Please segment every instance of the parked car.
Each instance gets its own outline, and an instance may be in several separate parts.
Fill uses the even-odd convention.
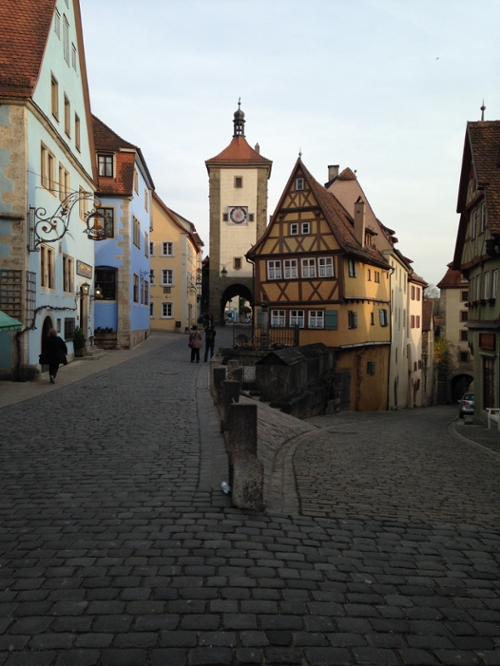
[[[463,418],[466,415],[474,415],[474,393],[465,393],[461,400],[459,402],[459,418]]]

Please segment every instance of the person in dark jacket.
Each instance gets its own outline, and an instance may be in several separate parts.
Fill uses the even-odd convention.
[[[215,340],[216,332],[213,323],[209,322],[209,325],[205,329],[205,345],[204,362],[207,362],[208,356],[210,352],[210,358],[212,358],[214,354]]]
[[[49,366],[50,383],[54,385],[60,363],[61,364],[67,365],[66,353],[67,355],[67,347],[63,339],[57,335],[57,331],[55,329],[51,329],[42,347],[43,354],[46,362]]]

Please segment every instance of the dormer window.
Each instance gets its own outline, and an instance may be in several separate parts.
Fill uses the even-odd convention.
[[[113,155],[108,155],[102,154],[98,156],[98,175],[104,177],[113,177],[114,173],[113,172]]]
[[[300,191],[304,190],[304,179],[302,178],[297,178],[295,182],[295,189],[296,191]]]

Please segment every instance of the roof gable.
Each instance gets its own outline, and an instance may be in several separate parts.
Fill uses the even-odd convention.
[[[227,147],[219,154],[205,162],[207,169],[211,166],[231,166],[235,164],[248,167],[265,167],[269,169],[269,178],[271,170],[272,161],[264,157],[249,145],[244,136],[235,136]]]
[[[252,256],[259,252],[270,233],[272,226],[275,222],[281,210],[293,208],[316,207],[320,209],[333,235],[341,248],[346,252],[366,261],[379,265],[387,269],[389,265],[383,256],[376,248],[364,247],[358,242],[354,235],[354,220],[334,195],[317,182],[307,169],[299,156],[296,162],[269,224],[261,238],[247,255]],[[295,182],[297,178],[304,178],[304,191],[308,192],[307,199],[301,197],[300,192],[295,190]]]

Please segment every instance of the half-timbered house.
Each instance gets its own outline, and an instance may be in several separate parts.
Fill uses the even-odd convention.
[[[498,280],[500,262],[500,121],[468,122],[467,127],[459,187],[457,209],[460,216],[453,266],[468,280],[468,309],[459,315],[468,331],[468,342],[474,361],[475,414],[477,418],[486,419],[486,409],[500,406],[500,363],[499,359],[500,339],[500,305]]]
[[[354,219],[336,198],[314,179],[299,157],[264,235],[246,255],[254,264],[254,292],[256,301],[261,303],[254,314],[255,321],[261,321],[262,302],[268,307],[270,328],[300,326],[300,344],[323,343],[335,350],[337,379],[343,407],[356,410],[387,410],[390,339],[390,265],[378,249],[373,246],[371,234],[367,232],[365,221],[365,202],[360,199],[356,203]]]

